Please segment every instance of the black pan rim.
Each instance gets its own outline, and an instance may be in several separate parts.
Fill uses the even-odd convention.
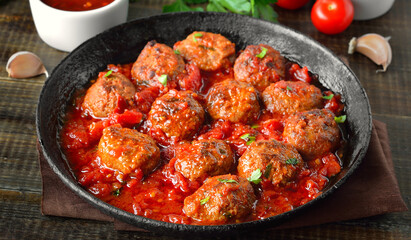
[[[313,200],[291,211],[278,215],[264,219],[236,224],[218,225],[205,226],[201,225],[191,225],[177,224],[159,221],[135,215],[119,209],[100,200],[89,193],[82,188],[59,168],[48,153],[48,150],[45,145],[41,133],[41,117],[40,110],[44,95],[50,82],[53,78],[53,73],[59,69],[63,63],[69,59],[77,50],[87,45],[93,39],[90,39],[81,45],[68,55],[56,66],[44,85],[38,100],[38,105],[36,115],[36,124],[37,136],[43,153],[45,158],[52,169],[64,183],[67,186],[74,192],[82,198],[105,213],[109,215],[134,225],[154,232],[158,232],[160,227],[162,233],[169,234],[179,234],[183,233],[188,234],[224,234],[258,228],[264,228],[277,226],[283,222],[329,196],[347,180],[361,163],[367,151],[371,135],[372,124],[371,117],[371,110],[365,90],[361,87],[361,90],[367,103],[367,113],[369,122],[365,131],[365,145],[358,153],[354,162],[345,175],[329,189]],[[115,27],[104,32],[96,36],[97,37],[119,26],[137,24],[150,20],[171,17],[178,17],[184,15],[197,15],[197,14],[217,17],[225,15],[239,16],[234,14],[226,13],[192,12],[186,12],[184,13],[171,13],[153,16],[145,18],[139,18]],[[361,83],[350,68],[333,53],[324,46],[312,38],[297,31],[277,23],[273,23],[245,16],[240,17],[249,19],[246,21],[264,22],[264,24],[275,24],[279,27],[292,32],[301,36],[312,42],[326,52],[331,54],[335,60],[343,64],[354,77],[356,82],[361,86]]]

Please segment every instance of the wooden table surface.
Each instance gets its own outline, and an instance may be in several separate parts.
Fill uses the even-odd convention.
[[[37,54],[44,62],[49,72],[68,54],[48,47],[37,35],[27,0],[2,1],[0,7],[0,239],[175,239],[172,237],[162,236],[152,233],[130,232],[119,232],[114,230],[112,223],[56,217],[42,216],[40,211],[41,193],[41,182],[36,149],[35,114],[38,96],[45,80],[44,76],[28,79],[13,79],[8,76],[5,66],[9,57],[17,51],[31,51]],[[295,11],[288,11],[276,8],[279,15],[279,22],[306,34],[323,44],[338,55],[347,58],[351,67],[360,80],[368,95],[374,119],[381,120],[387,124],[395,169],[401,192],[408,207],[410,207],[411,187],[411,68],[411,31],[408,25],[411,21],[411,0],[397,0],[389,13],[377,19],[366,21],[356,21],[342,34],[330,36],[319,33],[310,22],[310,11],[313,1],[302,9]],[[354,220],[295,229],[252,233],[242,238],[279,239],[411,239],[411,212],[401,212]],[[391,41],[393,60],[386,73],[376,73],[377,66],[361,54],[347,55],[347,44],[352,37],[371,32],[392,37]],[[161,13],[161,4],[171,1],[151,1],[141,0],[130,5],[129,19]]]

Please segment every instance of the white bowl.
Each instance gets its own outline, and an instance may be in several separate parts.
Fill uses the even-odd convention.
[[[352,1],[354,8],[354,20],[367,20],[371,19],[376,18],[386,13],[392,6],[394,2],[394,0],[352,0]]]
[[[103,7],[97,9],[85,11],[66,11],[53,8],[47,5],[40,0],[30,0],[30,6],[36,28],[41,39],[50,46],[59,50],[70,52],[82,43],[88,39],[107,29],[119,24],[124,23],[127,19],[129,0],[115,0],[111,3]]]

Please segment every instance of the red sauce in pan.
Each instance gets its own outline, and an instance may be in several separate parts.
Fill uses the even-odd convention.
[[[144,88],[139,90],[140,98],[135,99],[136,105],[124,107],[120,103],[119,108],[107,118],[97,119],[85,114],[81,106],[85,90],[79,92],[75,95],[72,106],[68,110],[61,136],[61,143],[74,173],[79,183],[92,194],[106,202],[126,211],[149,218],[173,223],[210,225],[207,221],[198,221],[187,216],[183,211],[184,199],[195,192],[201,185],[202,181],[190,181],[174,169],[173,157],[176,149],[173,145],[160,144],[161,156],[161,164],[155,171],[145,177],[140,168],[127,175],[124,175],[100,165],[97,150],[99,140],[105,127],[116,124],[126,127],[133,128],[146,134],[147,130],[142,122],[144,122],[151,103],[159,94],[157,89]],[[265,178],[259,185],[253,185],[257,198],[253,212],[244,221],[249,221],[261,219],[280,214],[289,211],[310,201],[320,195],[322,190],[327,184],[332,176],[340,172],[341,164],[338,156],[331,151],[318,158],[304,162],[304,167],[290,183],[284,186],[275,186]],[[263,110],[261,116],[253,124],[233,123],[221,120],[216,121],[206,120],[199,132],[191,139],[206,138],[215,138],[227,140],[236,155],[236,159],[244,153],[248,146],[246,141],[239,136],[249,133],[256,136],[256,141],[266,139],[275,139],[282,142],[282,133],[284,129],[284,119],[279,116],[275,116]],[[193,81],[200,81],[192,85],[201,84],[200,96],[204,96],[213,84],[233,76],[233,70],[229,69],[212,72],[201,71],[201,79],[193,78]],[[301,68],[296,64],[289,63],[287,69],[287,78],[296,81],[312,82],[312,77],[305,67]],[[343,107],[337,94],[332,98],[324,101],[324,106],[339,115]],[[118,65],[110,64],[106,70],[99,75],[104,74],[109,70],[122,73],[131,79],[130,72],[132,64]],[[323,95],[332,95],[331,91],[323,91]],[[236,170],[231,173],[236,175]]]
[[[113,2],[115,0],[40,0],[51,7],[62,10],[69,11],[86,11],[100,8],[105,6]]]

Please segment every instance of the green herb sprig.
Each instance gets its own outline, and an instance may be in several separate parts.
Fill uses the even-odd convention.
[[[250,182],[251,182],[255,184],[258,184],[263,180],[261,179],[262,173],[260,169],[256,169],[256,170],[252,172],[251,176],[246,179]]]
[[[209,196],[205,197],[205,198],[200,200],[200,204],[203,205],[207,203],[209,201],[210,197],[211,196]]]
[[[271,5],[277,2],[277,0],[176,0],[173,4],[163,6],[163,12],[174,12],[197,11],[204,11],[204,7],[191,7],[190,4],[196,4],[207,3],[206,7],[206,11],[213,12],[231,12],[239,14],[252,16],[252,17],[264,19],[270,21],[277,22],[278,15],[274,10]]]
[[[168,75],[164,74],[162,75],[158,78],[158,80],[164,87],[166,87],[167,83],[167,76]]]
[[[326,96],[322,96],[323,99],[330,100],[334,97],[334,94],[333,94]]]
[[[338,117],[334,117],[335,122],[338,123],[344,123],[346,119],[346,115],[342,115]]]
[[[236,180],[232,179],[223,179],[220,178],[216,179],[220,182],[225,183],[235,183],[239,184]]]
[[[247,144],[245,145],[250,145],[252,143],[256,140],[256,137],[251,135],[248,133],[246,134],[245,134],[239,137],[242,139],[248,142],[245,143]]]

